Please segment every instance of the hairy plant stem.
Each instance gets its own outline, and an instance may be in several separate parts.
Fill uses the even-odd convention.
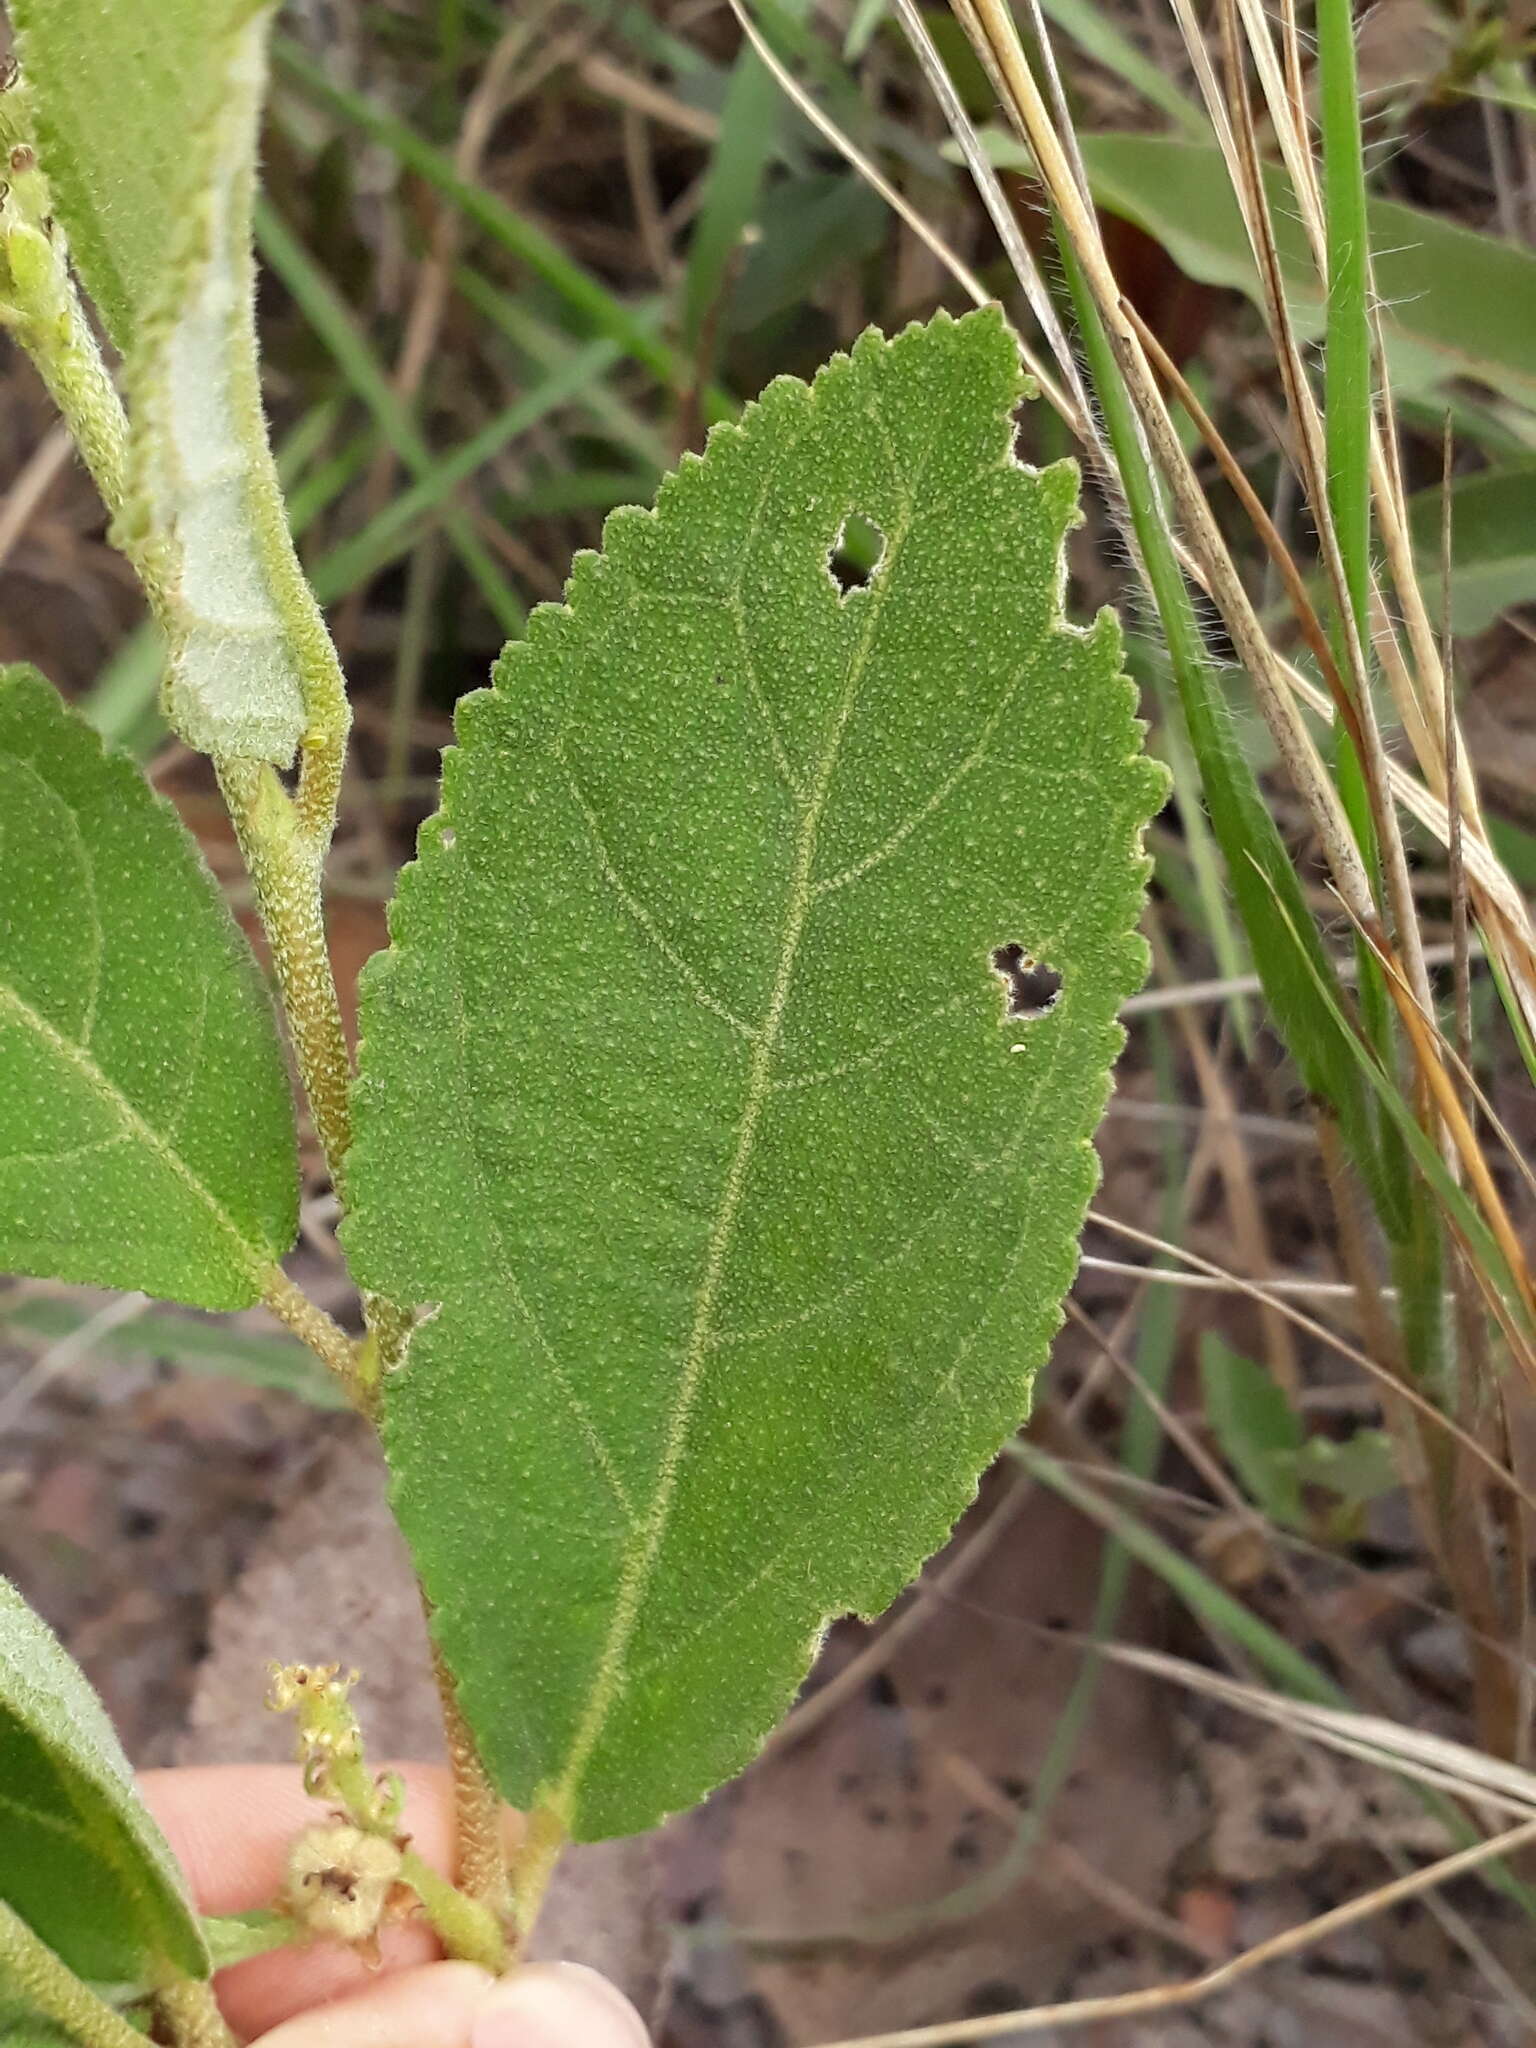
[[[403,1881],[414,1891],[449,1957],[474,1963],[496,1976],[506,1972],[509,1960],[507,1944],[499,1918],[487,1905],[447,1881],[413,1850],[405,1850],[399,1870]]]
[[[292,545],[262,411],[249,247],[234,254],[246,305],[226,336],[226,374],[246,477],[249,530],[298,680],[304,718],[292,795],[268,760],[215,751],[214,766],[253,886],[305,1095],[337,1199],[345,1206],[352,1072],[325,929],[322,880],[336,822],[350,720],[345,681],[333,642]],[[32,358],[93,476],[113,526],[157,616],[170,628],[175,610],[169,534],[155,530],[130,479],[133,454],[130,420],[92,329],[52,218],[47,183],[18,124],[24,112],[18,101],[10,122],[0,112],[0,145],[8,153],[9,182],[0,198],[0,316]],[[403,1357],[414,1318],[408,1307],[365,1294],[366,1338],[357,1345],[275,1265],[260,1276],[264,1304],[338,1374],[355,1406],[376,1422],[383,1377]],[[507,1893],[496,1800],[445,1669],[438,1676],[454,1769],[462,1861],[499,1934]],[[234,188],[250,173],[234,169]]]
[[[548,1806],[536,1806],[528,1813],[525,1834],[511,1871],[513,1906],[519,1951],[526,1942],[534,1927],[557,1862],[569,1840],[563,1820]]]
[[[5,251],[15,300],[8,324],[36,367],[70,431],[103,500],[113,514],[123,503],[127,432],[126,414],[59,253],[49,236],[25,226],[11,226],[5,236]]]
[[[8,1904],[0,1900],[0,1977],[10,1991],[83,2048],[144,2048],[144,2036],[79,1980]]]
[[[453,1676],[434,1641],[430,1654],[447,1738],[454,1793],[458,1859],[457,1877],[461,1888],[504,1921],[510,1912],[511,1895],[504,1844],[502,1803],[484,1765],[460,1705]]]
[[[214,763],[256,896],[315,1129],[338,1197],[344,1200],[345,1157],[350,1141],[350,1065],[326,939],[322,901],[322,873],[330,836],[327,799],[316,792],[310,804],[321,816],[307,824],[301,804],[312,770],[307,748],[298,801],[290,799],[270,765],[247,759],[222,759]],[[338,736],[323,743],[315,767],[323,780],[330,780],[343,743]]]
[[[275,1263],[262,1274],[262,1301],[271,1313],[282,1322],[335,1373],[357,1406],[368,1405],[360,1361],[363,1349],[283,1272]]]
[[[236,2048],[236,2038],[220,2011],[210,1986],[205,1982],[183,1978],[166,1985],[155,1996],[155,2006],[176,2048]]]

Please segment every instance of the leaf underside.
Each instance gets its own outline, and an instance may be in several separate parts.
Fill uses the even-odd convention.
[[[256,151],[272,0],[11,0],[45,171],[76,267],[123,356],[121,379],[130,419],[124,494],[113,531],[145,575],[167,643],[164,707],[175,732],[200,752],[290,764],[307,728],[305,665],[323,661],[323,628],[291,553],[262,411],[255,349],[251,225]]]
[[[69,235],[73,258],[115,344],[126,355],[154,306],[172,250],[178,245],[188,200],[196,194],[199,140],[214,112],[222,81],[215,58],[224,26],[253,19],[263,0],[153,0],[125,6],[122,0],[8,0],[28,81],[34,88],[44,166]]]
[[[74,1663],[7,1580],[0,1581],[0,1895],[78,1976],[104,1983],[160,1982],[170,1966],[181,1974],[206,1975],[207,1955],[196,1917],[168,1848],[134,1788],[130,1767],[101,1704]]]
[[[860,342],[807,386],[785,378],[662,486],[656,512],[615,513],[601,554],[578,558],[564,607],[543,607],[460,717],[442,801],[396,899],[392,951],[368,973],[348,1245],[362,1284],[437,1305],[386,1392],[384,1432],[401,1517],[476,1733],[508,1798],[550,1803],[578,1839],[643,1829],[740,1768],[789,1702],[829,1615],[880,1610],[946,1535],[1000,1441],[1019,1423],[1072,1274],[1122,1000],[1143,978],[1141,830],[1163,786],[1143,756],[1112,617],[1081,634],[1061,624],[1062,538],[1077,516],[1072,465],[1030,474],[1012,458],[1013,410],[1024,388],[1015,346],[996,310]],[[850,521],[880,548],[867,584],[848,580],[837,547]]]
[[[247,946],[187,830],[127,757],[111,751],[34,670],[0,670],[0,1073],[0,1269],[155,1294],[207,1308],[235,1309],[258,1298],[260,1270],[288,1250],[297,1228],[298,1174],[291,1102],[270,999]]]

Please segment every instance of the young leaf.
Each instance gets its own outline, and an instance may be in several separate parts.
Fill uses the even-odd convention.
[[[1451,486],[1451,626],[1459,636],[1481,633],[1507,610],[1531,602],[1536,588],[1536,462],[1525,459],[1453,479]],[[1407,503],[1416,561],[1434,616],[1442,605],[1442,486],[1437,484],[1415,493]]]
[[[0,1070],[0,1269],[165,1295],[204,1308],[234,1309],[258,1298],[263,1270],[288,1249],[297,1228],[297,1164],[291,1105],[271,1005],[248,949],[188,833],[127,757],[109,751],[34,670],[0,669]]]
[[[200,1927],[168,1847],[134,1789],[131,1770],[100,1702],[74,1663],[9,1582],[0,1577],[0,1821],[5,1849],[0,1856],[0,1896],[77,1976],[107,1984],[163,1982],[170,1973],[205,1976],[209,1965]]]
[[[1282,1389],[1260,1365],[1233,1350],[1216,1332],[1205,1333],[1199,1359],[1204,1411],[1220,1448],[1246,1486],[1255,1505],[1274,1520],[1290,1528],[1306,1528],[1306,1516],[1297,1475],[1297,1461],[1306,1436]]]
[[[439,1305],[386,1390],[384,1426],[397,1503],[470,1716],[506,1795],[548,1802],[579,1838],[642,1829],[741,1766],[788,1702],[830,1614],[880,1609],[945,1536],[1002,1438],[1018,1424],[1073,1272],[1122,1000],[1143,977],[1141,830],[1164,785],[1143,755],[1112,616],[1081,632],[1062,625],[1063,536],[1077,518],[1072,465],[1031,474],[1011,454],[1022,381],[1014,340],[995,310],[860,342],[807,386],[786,377],[662,486],[655,511],[613,514],[602,554],[579,557],[563,607],[541,607],[485,692],[463,704],[443,797],[394,907],[394,951],[368,977],[348,1245],[364,1284]],[[839,587],[839,536],[862,519],[881,547],[866,586]]]
[[[262,10],[260,0],[155,0],[152,11],[139,0],[8,0],[26,78],[33,91],[43,158],[76,266],[117,348],[127,354],[151,309],[180,236],[189,195],[196,194],[196,142],[216,111],[221,85],[216,59],[222,22],[248,20]]]
[[[262,412],[254,333],[251,228],[258,123],[265,84],[271,0],[157,0],[152,29],[140,0],[16,0],[22,58],[50,188],[78,268],[122,350],[130,421],[125,488],[113,531],[141,573],[168,638],[165,712],[180,737],[209,755],[265,759],[287,767],[308,727],[314,678],[332,682],[332,659],[317,609],[292,553]]]

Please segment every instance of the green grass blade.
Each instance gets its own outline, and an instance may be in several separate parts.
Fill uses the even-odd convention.
[[[1168,117],[1178,132],[1192,140],[1207,141],[1211,127],[1201,107],[1183,92],[1173,79],[1115,24],[1109,8],[1092,0],[1042,0],[1042,12],[1095,63],[1121,79],[1151,105]]]
[[[1285,1692],[1319,1704],[1348,1708],[1348,1696],[1274,1629],[1173,1546],[1147,1528],[1145,1524],[1034,1445],[1023,1439],[1011,1443],[1008,1454],[1099,1526],[1112,1533],[1134,1559],[1157,1575],[1215,1638],[1238,1649]]]
[[[571,357],[571,337],[540,319],[521,299],[503,290],[470,265],[460,265],[454,274],[457,287],[465,300],[541,370],[551,374],[563,369]],[[594,375],[571,390],[572,402],[588,414],[599,430],[659,475],[667,466],[673,454],[664,435],[600,376]],[[664,310],[660,302],[636,307],[635,318],[661,325]],[[714,417],[735,417],[740,408],[728,403],[724,411]],[[613,342],[610,361],[622,360],[622,350]],[[598,361],[595,351],[587,360]]]
[[[1325,435],[1330,509],[1355,627],[1362,647],[1369,645],[1367,610],[1370,582],[1371,487],[1370,449],[1373,414],[1372,345],[1369,306],[1371,270],[1352,0],[1317,0],[1317,24],[1321,86],[1322,177],[1328,268],[1325,350]]]
[[[1163,721],[1157,737],[1159,750],[1170,767],[1186,852],[1198,900],[1198,911],[1192,922],[1210,943],[1219,975],[1237,981],[1252,972],[1251,957],[1243,935],[1234,918],[1232,904],[1224,882],[1221,859],[1201,796],[1201,781],[1182,720],[1171,717]],[[1255,1028],[1252,1003],[1238,995],[1229,1004],[1234,1030],[1245,1057],[1252,1058],[1255,1047]]]
[[[323,556],[312,568],[312,580],[322,603],[331,603],[408,549],[423,523],[436,515],[455,489],[479,471],[507,445],[553,411],[592,386],[620,353],[614,343],[600,339],[568,354],[563,366],[501,411],[459,448],[421,464],[414,485],[391,500],[366,526]]]
[[[333,115],[384,146],[556,293],[593,333],[613,341],[673,391],[685,388],[690,376],[688,362],[629,307],[561,249],[558,244],[495,195],[459,176],[448,157],[404,122],[363,96],[328,79],[301,48],[280,37],[273,47],[279,69]]]
[[[125,1363],[169,1362],[183,1370],[237,1380],[247,1385],[291,1393],[317,1407],[336,1411],[351,1406],[338,1378],[297,1340],[279,1332],[245,1330],[225,1320],[149,1311],[102,1332],[92,1341],[90,1357]],[[51,1345],[71,1338],[99,1313],[99,1300],[84,1307],[75,1299],[35,1296],[0,1304],[0,1327],[23,1339],[39,1339]]]
[[[1166,514],[1137,432],[1132,410],[1093,302],[1069,247],[1058,238],[1060,257],[1077,312],[1079,331],[1122,480],[1129,515],[1165,635],[1182,718],[1199,769],[1204,801],[1275,1024],[1308,1088],[1334,1106],[1349,1151],[1380,1210],[1401,1235],[1407,1224],[1401,1191],[1383,1174],[1371,1107],[1350,1051],[1340,1040],[1342,1010],[1319,1002],[1317,988],[1337,985],[1292,862],[1234,731],[1231,710],[1204,646],[1189,591],[1175,555]]]
[[[690,350],[698,351],[711,313],[718,311],[745,228],[752,222],[777,145],[778,131],[787,109],[784,96],[773,76],[744,40],[734,67],[722,114],[720,135],[705,180],[704,193],[690,243],[682,300],[682,331]]]
[[[263,258],[287,288],[317,336],[330,351],[352,390],[368,409],[394,453],[418,482],[435,468],[435,459],[412,415],[393,388],[386,373],[337,290],[270,203],[261,200],[256,209],[257,242]],[[477,589],[504,632],[516,632],[527,615],[520,599],[464,511],[453,507],[443,513],[442,525]]]

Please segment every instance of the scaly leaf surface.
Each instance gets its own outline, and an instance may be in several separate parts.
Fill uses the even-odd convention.
[[[48,1628],[7,1581],[0,1577],[0,1833],[0,1896],[77,1975],[104,1984],[163,1983],[170,1974],[207,1975],[208,1958],[196,1915],[168,1847],[135,1790],[130,1766],[97,1696]]]
[[[807,386],[785,378],[662,486],[655,512],[621,511],[483,692],[462,705],[442,803],[396,900],[393,951],[368,974],[349,1247],[364,1284],[436,1305],[386,1391],[384,1429],[396,1501],[469,1715],[507,1797],[550,1804],[579,1838],[640,1830],[740,1768],[791,1698],[829,1615],[879,1610],[945,1536],[1001,1440],[1019,1423],[1073,1272],[1122,1000],[1143,976],[1141,831],[1163,785],[1143,756],[1113,617],[1082,633],[1062,623],[1063,536],[1077,518],[1073,466],[1028,473],[1011,453],[1022,382],[1015,346],[996,311],[860,342]],[[877,528],[882,550],[866,585],[841,588],[828,563],[849,520]],[[1007,1013],[1032,957],[1064,977],[1055,1006],[1030,1020]]]
[[[0,1269],[152,1293],[207,1308],[236,1309],[259,1297],[262,1271],[290,1247],[296,1230],[298,1175],[291,1103],[270,1000],[251,954],[190,835],[128,757],[110,750],[32,669],[0,670],[0,1073]]]

